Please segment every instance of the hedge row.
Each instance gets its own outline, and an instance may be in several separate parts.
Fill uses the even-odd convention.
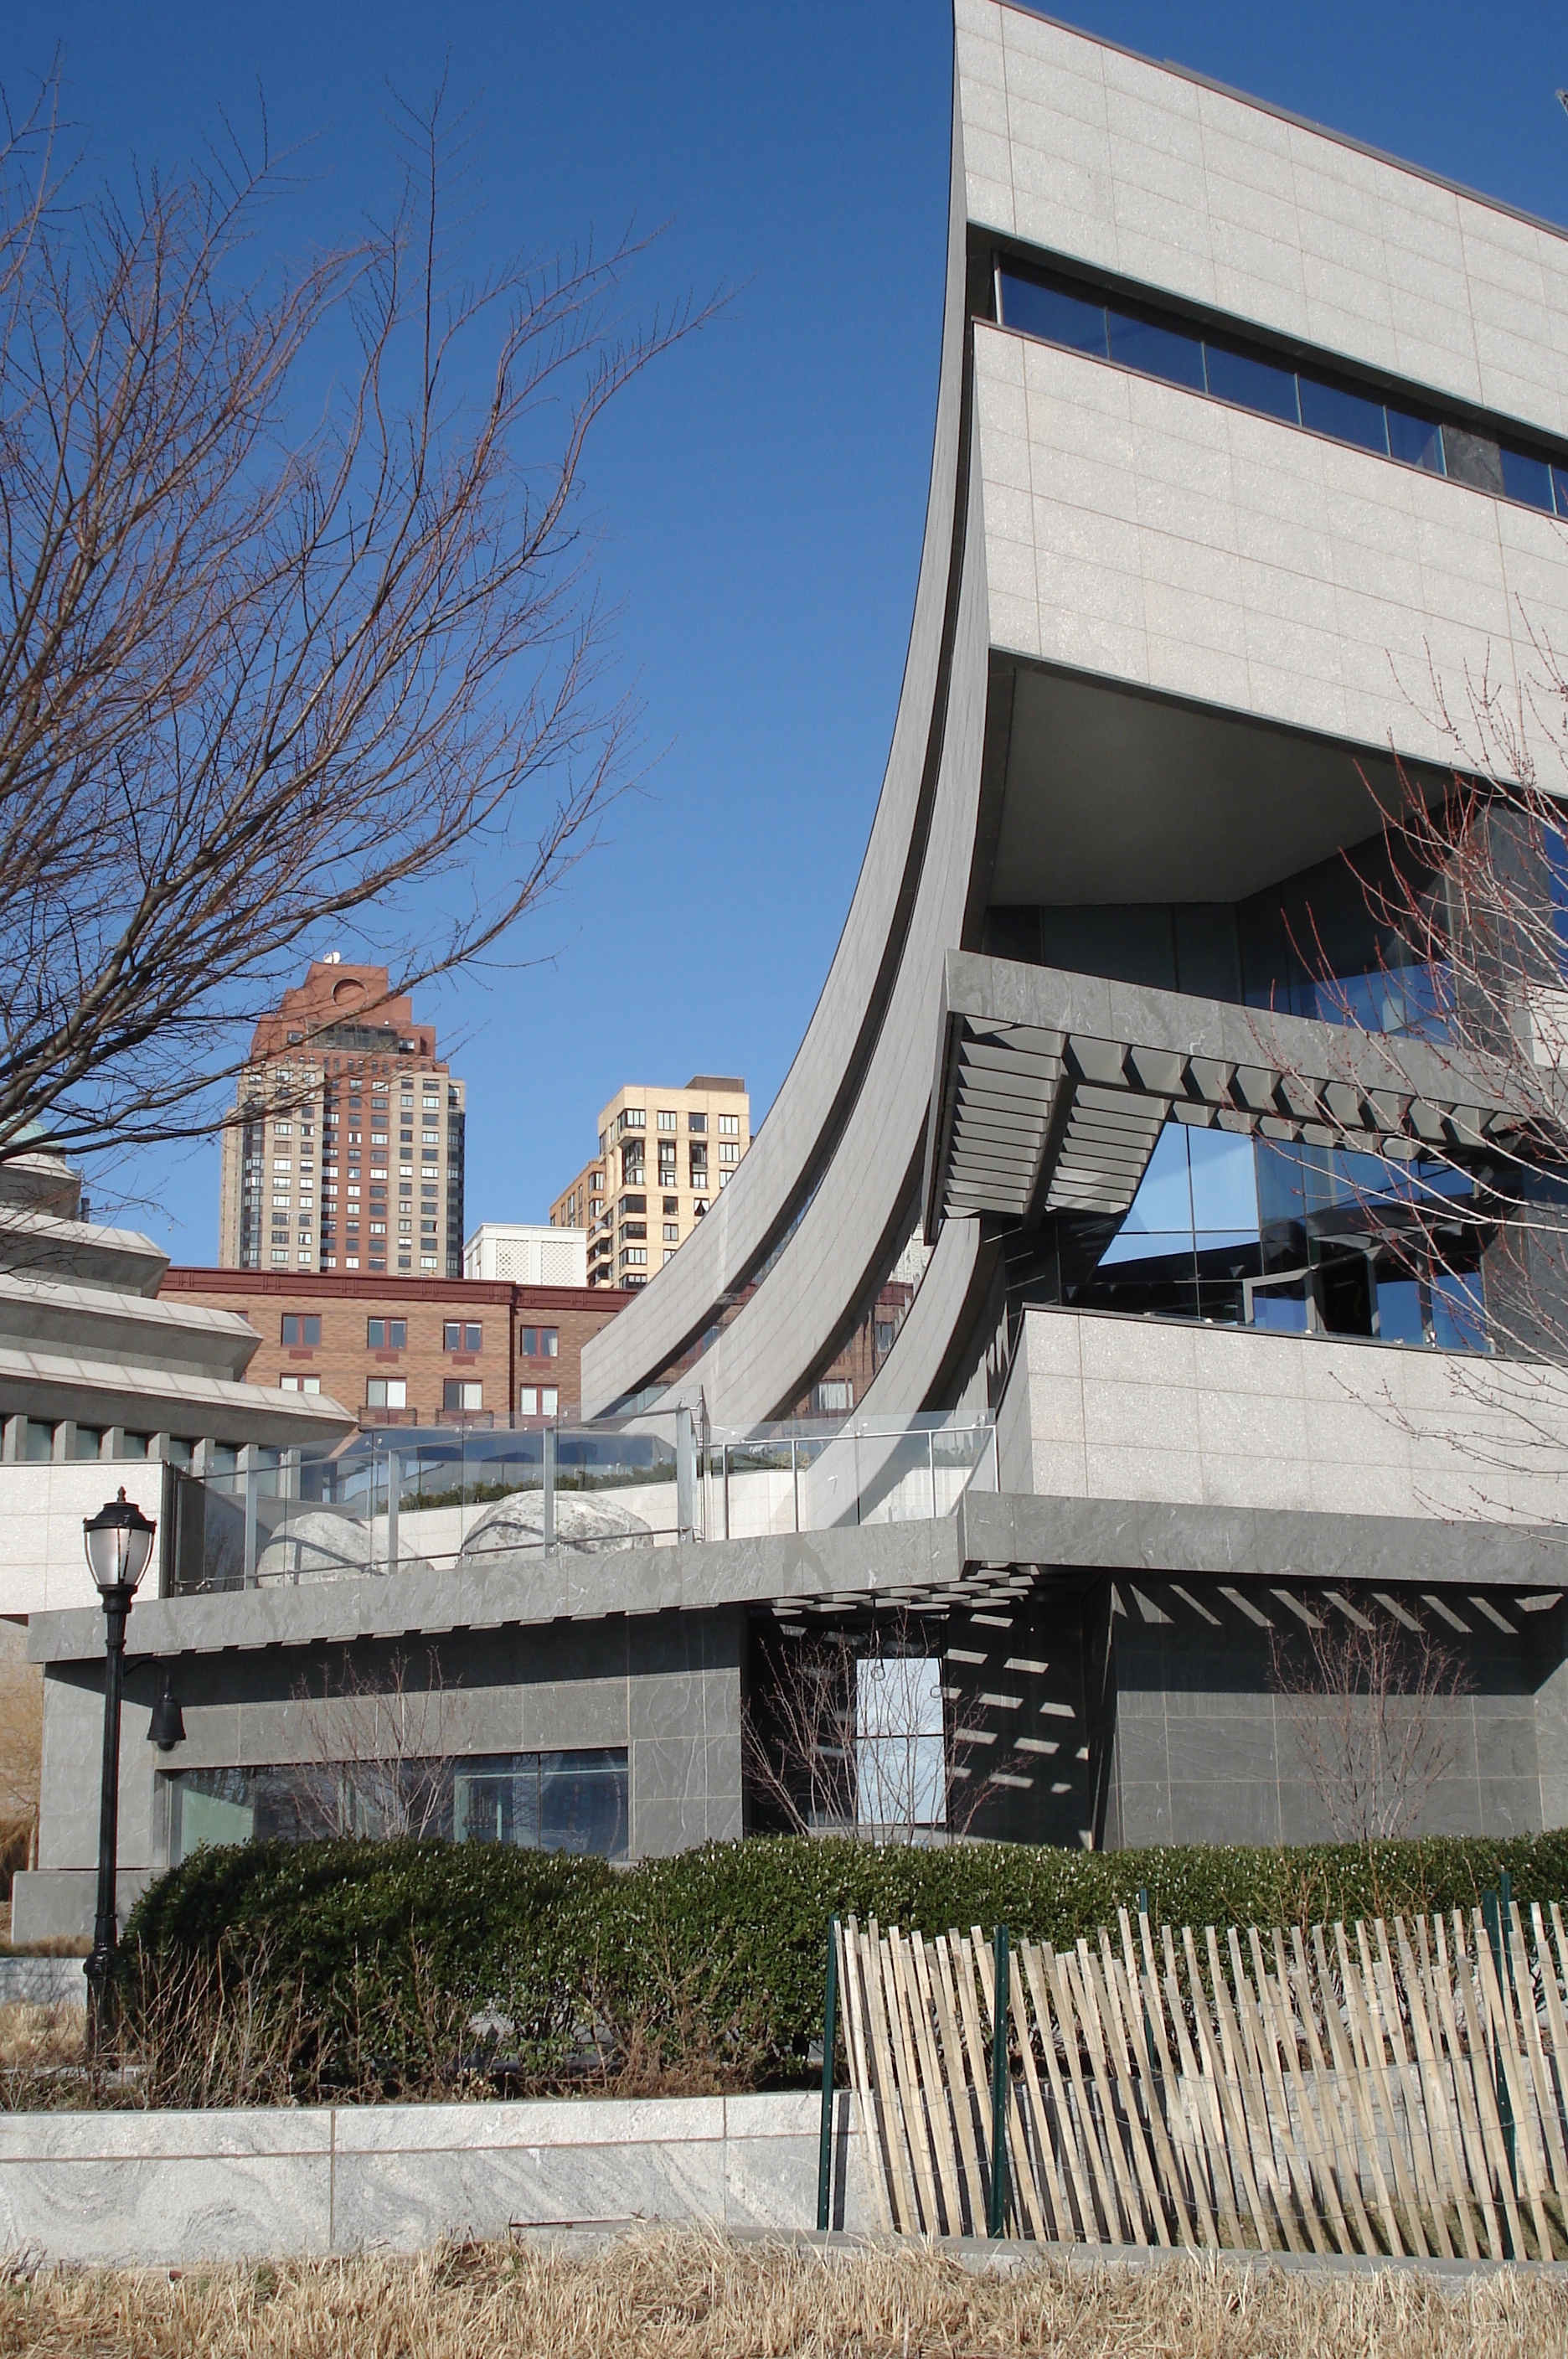
[[[821,2020],[825,1931],[833,1913],[936,1930],[1007,1922],[1014,1932],[1066,1945],[1115,1919],[1147,1886],[1154,1917],[1177,1924],[1284,1924],[1472,1906],[1506,1867],[1519,1901],[1568,1899],[1568,1832],[1505,1841],[1455,1838],[1339,1847],[1189,1847],[1097,1854],[1000,1844],[927,1849],[774,1838],[714,1845],[619,1871],[599,1860],[447,1843],[263,1843],[201,1852],[151,1888],[134,1910],[123,1955],[155,1977],[222,1956],[239,1962],[247,1978],[299,1998],[316,2046],[315,2071],[376,2022],[384,2044],[406,2048],[408,2027],[429,2020],[432,1991],[464,2021],[481,2010],[502,2021],[517,2073],[539,2085],[565,2073],[589,2024],[650,2028],[667,2049],[698,2035],[733,2049],[742,2078],[763,2082],[799,2077]]]

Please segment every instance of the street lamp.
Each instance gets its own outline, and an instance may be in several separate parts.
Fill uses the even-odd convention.
[[[106,1667],[99,1871],[93,1944],[85,1966],[89,1993],[89,2040],[96,2049],[116,1943],[115,1889],[119,1740],[125,1625],[136,1591],[150,1559],[156,1527],[120,1487],[118,1497],[84,1522],[84,1542],[90,1571],[102,1596],[106,1620]]]

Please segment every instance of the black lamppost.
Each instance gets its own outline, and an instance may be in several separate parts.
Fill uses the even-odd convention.
[[[89,1566],[103,1600],[106,1620],[106,1671],[98,1887],[93,1944],[85,1966],[89,1995],[88,2044],[96,2049],[116,1943],[115,1903],[118,1762],[125,1625],[135,1593],[150,1559],[156,1527],[120,1487],[118,1497],[84,1522],[84,1541]]]

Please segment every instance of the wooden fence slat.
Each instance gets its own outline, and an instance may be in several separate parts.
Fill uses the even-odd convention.
[[[1403,2115],[1394,2098],[1386,2066],[1382,2012],[1375,1988],[1363,1921],[1356,1926],[1360,1955],[1353,1959],[1344,1924],[1335,1922],[1336,1952],[1359,2051],[1364,2060],[1364,2082],[1368,2107],[1382,2117],[1395,2186],[1396,2207],[1389,2225],[1413,2256],[1421,2257],[1426,2253],[1427,2240],[1421,2205],[1407,2158]]]
[[[1459,2017],[1463,2000],[1456,2000],[1457,1974],[1450,1966],[1443,1920],[1438,1913],[1432,1918],[1435,1957],[1433,1983],[1448,2040],[1473,2198],[1480,2208],[1482,2226],[1486,2236],[1488,2257],[1501,2259],[1508,2248],[1507,2231],[1496,2190],[1487,2140],[1477,2092],[1477,2074],[1486,2070],[1484,2055],[1478,2064],[1462,2034]]]
[[[1208,2018],[1201,1985],[1196,1980],[1190,1929],[1183,1929],[1183,1946],[1192,1979],[1192,2012],[1197,2042],[1195,2056],[1189,2039],[1176,1954],[1169,1927],[1162,1929],[1167,1993],[1181,2054],[1195,2095],[1194,2111],[1203,2134],[1216,2199],[1237,2251],[1246,2247],[1247,2240],[1240,2214],[1246,2200],[1238,2167],[1232,2163],[1231,2136],[1212,2062]]]
[[[1152,2203],[1161,2244],[1194,2245],[1200,2240],[1186,2196],[1185,2176],[1170,2137],[1154,2056],[1151,2052],[1152,2025],[1143,2003],[1132,1958],[1130,1935],[1122,1911],[1127,1962],[1116,1959],[1106,1934],[1102,1932],[1102,1970],[1117,2024],[1118,2046],[1127,2054],[1129,2103],[1136,2103],[1151,2151]],[[1168,2201],[1176,2221],[1176,2238],[1171,2239],[1164,2209]]]
[[[1268,2208],[1262,2198],[1253,2165],[1250,2128],[1233,2065],[1227,2067],[1225,2046],[1225,2023],[1215,2001],[1213,2008],[1203,1981],[1192,1929],[1181,1929],[1200,2055],[1221,2117],[1219,2146],[1238,2178],[1259,2249],[1269,2250]]]
[[[1320,2119],[1325,2126],[1332,2149],[1335,2180],[1354,2233],[1356,2248],[1367,2256],[1377,2251],[1377,2242],[1364,2201],[1355,2112],[1344,2084],[1329,2021],[1334,2004],[1332,1994],[1321,1976],[1313,1975],[1299,1926],[1291,1929],[1292,1985],[1320,2097]],[[1326,2051],[1317,2026],[1320,2007],[1323,2012]]]
[[[1248,1928],[1254,1973],[1250,1982],[1246,1973],[1236,1929],[1230,1930],[1230,1944],[1238,1994],[1245,1994],[1248,2013],[1256,2017],[1255,2028],[1264,2071],[1266,2101],[1279,2114],[1279,2136],[1289,2172],[1296,2187],[1300,2212],[1314,2252],[1322,2255],[1332,2249],[1321,2221],[1323,2204],[1315,2190],[1312,2156],[1319,2154],[1316,2121],[1310,2105],[1303,2102],[1293,2117],[1280,2060],[1280,2050],[1287,2048],[1292,2063],[1295,2058],[1294,2032],[1288,2019],[1281,2022],[1256,1927]]]
[[[897,2077],[894,2042],[887,2018],[883,1963],[885,1949],[876,1918],[870,1918],[863,1940],[866,1986],[872,2038],[884,2100],[885,2132],[892,2175],[895,2208],[898,2214],[898,2226],[902,2233],[918,2233],[920,2222],[909,2169],[902,2099]]]
[[[1434,2025],[1428,2000],[1429,1976],[1423,1976],[1417,1965],[1403,1917],[1396,1914],[1394,1927],[1417,2060],[1441,2231],[1449,2252],[1454,2241],[1447,2228],[1447,2213],[1451,2204],[1456,2212],[1460,2237],[1466,2258],[1478,2258],[1465,2180],[1457,2159],[1449,2097],[1443,2072],[1441,2025]]]
[[[1078,1969],[1099,2027],[1114,2101],[1119,2093],[1127,2124],[1127,2145],[1132,2147],[1132,2169],[1138,2184],[1138,2216],[1153,2224],[1153,2241],[1170,2248],[1170,2231],[1146,2132],[1120,2008],[1116,2002],[1116,1967],[1111,1960],[1111,1939],[1101,1930],[1101,1958],[1097,1958],[1085,1940],[1078,1943]]]
[[[1043,2201],[1050,2205],[1054,2234],[1059,2241],[1072,2237],[1072,2216],[1056,2167],[1050,2109],[1040,2084],[1034,2055],[1033,2031],[1038,2024],[1042,2052],[1050,2052],[1052,2033],[1048,2015],[1040,2017],[1034,1978],[1029,1973],[1025,1942],[1020,1942],[1015,1954],[1019,1970],[1010,1977],[1009,1998],[1018,2030],[1024,2073],[1033,2106],[1039,2170],[1045,2182]],[[1033,2002],[1035,2021],[1031,2025],[1029,2005]]]
[[[1236,1928],[1228,1928],[1228,1944],[1235,1980],[1238,2016],[1256,2057],[1261,2080],[1264,2118],[1278,2114],[1278,2129],[1274,2143],[1277,2153],[1283,2156],[1287,2182],[1283,2190],[1285,2202],[1299,2210],[1313,2251],[1321,2255],[1329,2249],[1322,2227],[1310,2169],[1298,2140],[1279,2066],[1279,2040],[1273,2027],[1267,1976],[1254,1928],[1251,1932],[1257,1974],[1256,1989],[1247,1975]]]
[[[839,1923],[839,1982],[844,1994],[846,2042],[856,2094],[856,2111],[866,2173],[875,2191],[880,2226],[890,2232],[894,2225],[877,2122],[875,2082],[868,2052],[861,1992],[861,1960],[858,1924],[854,1915]]]
[[[1123,2242],[1116,2192],[1102,2148],[1094,2112],[1083,2077],[1082,2058],[1088,2046],[1074,1990],[1065,1970],[1066,1962],[1049,1943],[1040,1945],[1041,1967],[1062,2032],[1066,2060],[1075,2103],[1076,2143],[1085,2160],[1098,2203],[1106,2242]]]
[[[1563,2160],[1563,2137],[1542,2042],[1534,1994],[1535,1974],[1540,1968],[1540,1953],[1532,1963],[1518,1904],[1509,1904],[1513,1939],[1520,1970],[1516,1977],[1517,1995],[1528,2067],[1527,2080],[1534,2086],[1536,2130],[1540,2142],[1538,2163],[1542,2221],[1546,2219],[1543,2198],[1554,2189],[1561,2200],[1568,2190],[1568,2174]],[[1549,2234],[1540,2257],[1550,2258],[1552,2250]]]
[[[985,2217],[984,2178],[975,2144],[974,2115],[975,2094],[966,2071],[964,2052],[957,2021],[957,2006],[948,1947],[949,1935],[938,1935],[934,1947],[933,1985],[945,2075],[951,2095],[958,2145],[961,2195],[968,2234],[983,2234]]]
[[[1232,2006],[1214,1926],[1205,1926],[1204,1930],[1215,2015],[1220,2027],[1222,2050],[1231,2064],[1236,2108],[1243,2122],[1245,2141],[1248,2144],[1253,2183],[1278,2222],[1289,2251],[1303,2252],[1307,2249],[1296,2228],[1288,2191],[1281,2192],[1271,2127],[1269,2122],[1260,2077],[1260,2065]],[[1265,2250],[1271,2245],[1265,2210],[1258,2211],[1259,2243]]]
[[[933,2147],[947,2234],[962,2232],[963,2212],[957,2174],[955,2124],[951,2111],[953,2097],[940,2058],[931,1973],[922,1936],[918,1930],[910,1930],[909,1951],[919,2003],[917,2027],[920,2037],[921,2071],[930,2137]]]
[[[1417,2227],[1440,2257],[1454,2257],[1454,2249],[1430,2155],[1431,2129],[1422,2106],[1421,2120],[1417,2115],[1417,2076],[1410,2064],[1410,2047],[1389,1964],[1386,1927],[1380,1917],[1373,1922],[1377,1946],[1369,1949],[1365,1923],[1358,1922],[1356,1930],[1362,1962],[1364,1986],[1377,1998],[1377,2013],[1372,2019],[1378,2063],[1383,2064],[1382,2047],[1385,2035],[1391,2052],[1391,2064],[1385,2072],[1385,2084],[1388,2087],[1390,2119],[1402,2107],[1410,2156]]]
[[[1357,2154],[1365,2152],[1371,2175],[1383,2244],[1389,2253],[1399,2255],[1404,2249],[1383,2169],[1375,2118],[1371,2109],[1355,2028],[1354,2001],[1346,1991],[1342,2007],[1335,1995],[1334,1977],[1328,1962],[1322,1927],[1311,1929],[1325,2027],[1355,2128]],[[1377,2232],[1373,2231],[1373,2251],[1377,2249]]]
[[[949,1932],[949,1948],[959,1988],[964,2036],[975,2092],[979,2149],[985,2178],[985,2206],[981,2220],[988,2220],[990,2177],[995,2159],[991,2153],[992,2114],[989,2080],[986,2072],[985,2038],[979,2006],[972,1942],[954,1929]]]
[[[901,2073],[905,2119],[917,2195],[926,2234],[941,2234],[941,2221],[915,2043],[914,2012],[905,1973],[905,1960],[899,1930],[895,1924],[883,1938],[884,1980],[889,2010],[896,2028],[895,2060]]]
[[[1461,1911],[1454,1911],[1454,1975],[1469,2051],[1472,2083],[1483,2134],[1489,2179],[1497,2190],[1508,2233],[1507,2251],[1515,2258],[1525,2257],[1525,2245],[1513,2182],[1508,2161],[1493,2075],[1493,2061],[1487,2039],[1482,2007],[1470,1968],[1467,1930]]]
[[[1006,2186],[1007,2201],[1020,2223],[1028,2210],[1038,2236],[1044,2233],[1017,2086],[1009,2071],[1007,2077],[1007,2135],[1016,2167],[1008,2171]],[[1009,1996],[1008,2017],[997,2022],[994,1952],[977,1927],[973,1933],[977,1968],[993,2028],[993,2038],[1001,2040],[1005,2054],[1008,2047],[1008,2023],[1013,2017]]]
[[[1355,2242],[1342,2205],[1336,2169],[1337,2147],[1331,2127],[1326,2135],[1319,2116],[1317,2086],[1310,2086],[1301,2070],[1294,1997],[1279,1928],[1272,1930],[1276,1972],[1272,1983],[1268,1975],[1258,1930],[1253,1928],[1250,1935],[1259,1990],[1266,1994],[1272,2010],[1279,2044],[1284,2054],[1286,2078],[1294,2094],[1308,2151],[1309,2168],[1314,2171],[1320,2190],[1320,2211],[1326,2211],[1337,2250],[1348,2254]]]
[[[1082,2168],[1079,2138],[1073,2106],[1061,2074],[1057,2054],[1049,1978],[1043,1973],[1041,1946],[1026,1942],[1019,1947],[1041,2036],[1042,2052],[1057,2118],[1068,2177],[1077,2206],[1083,2241],[1096,2245],[1101,2241],[1094,2201]],[[1064,2041],[1071,2036],[1064,2031]]]
[[[1529,2206],[1537,2238],[1539,2258],[1549,2259],[1552,2246],[1541,2199],[1542,2159],[1538,2144],[1538,2134],[1521,2066],[1512,1985],[1506,1974],[1500,1978],[1482,1915],[1475,1911],[1477,1973],[1484,2005],[1491,2019],[1493,2052],[1500,2060],[1513,2118],[1515,2160],[1520,2190]]]
[[[1131,1982],[1142,2004],[1145,2020],[1156,2042],[1166,2125],[1184,2164],[1189,2212],[1196,2213],[1203,2228],[1202,2241],[1216,2248],[1221,2241],[1208,2193],[1205,2143],[1190,2120],[1182,2085],[1172,2063],[1148,1918],[1139,1915],[1140,1970],[1129,1968]]]

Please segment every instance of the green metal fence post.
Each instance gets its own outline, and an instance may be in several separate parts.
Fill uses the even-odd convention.
[[[1007,1925],[998,1924],[995,1934],[992,2118],[992,2162],[989,2205],[988,2235],[996,2239],[1004,2235],[1007,2196],[1007,2111],[1009,2084],[1007,2042],[1008,1996],[1008,1940]]]
[[[839,1920],[835,1915],[830,1921],[825,1990],[817,2226],[823,2233],[830,2227],[832,2183],[832,2146],[834,2057],[837,2027],[837,1968]]]
[[[1483,1919],[1490,1943],[1501,1997],[1506,2009],[1512,1985],[1511,1961],[1508,1952],[1506,1919],[1499,1905],[1499,1890],[1489,1887],[1483,1896]],[[1517,2197],[1518,2190],[1517,2134],[1501,2054],[1496,2058],[1494,2071],[1497,2109],[1510,2178]],[[1508,1881],[1505,1871],[1505,1887]]]

